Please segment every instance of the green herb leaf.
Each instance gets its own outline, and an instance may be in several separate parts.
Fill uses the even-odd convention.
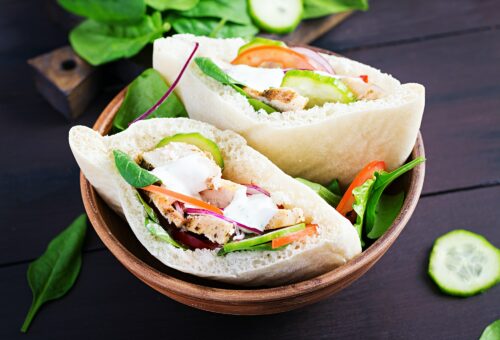
[[[139,200],[143,206],[145,210],[147,217],[147,219],[151,220],[151,221],[156,223],[160,223],[159,220],[154,211],[144,200],[141,195],[137,192],[136,195]]]
[[[113,121],[113,132],[118,132],[126,129],[132,121],[152,107],[165,93],[169,87],[161,75],[155,69],[147,69],[132,82],[128,87],[125,98],[116,115]],[[189,117],[182,103],[174,93],[169,94],[171,95],[146,119],[155,118]]]
[[[64,9],[77,15],[89,18],[100,22],[109,23],[131,22],[140,20],[145,14],[146,7],[144,1],[145,0],[125,0],[115,1],[93,0],[58,0],[58,2]]]
[[[199,0],[145,0],[146,4],[155,9],[160,11],[169,10],[178,10],[183,11],[188,10],[192,8],[198,4]]]
[[[405,195],[403,191],[395,195],[382,195],[376,208],[376,215],[373,227],[370,231],[367,232],[367,237],[371,239],[377,239],[383,235],[392,224],[395,219],[398,215],[403,205]]]
[[[160,12],[155,12],[153,15],[144,17],[140,22],[133,24],[125,25],[100,23],[96,21],[89,19],[83,22],[70,32],[69,39],[73,48],[78,55],[94,66],[100,65],[121,58],[134,56],[147,44],[162,36],[163,32],[168,29],[168,25],[163,24]]]
[[[478,339],[481,340],[496,340],[500,339],[500,319],[495,321],[486,327],[482,333],[480,338]]]
[[[320,184],[312,182],[302,178],[296,178],[298,181],[306,185],[314,191],[329,204],[333,207],[337,206],[341,199],[341,197],[336,195],[329,190],[329,189],[325,187]]]
[[[327,188],[333,193],[338,196],[342,197],[343,194],[341,189],[340,186],[338,179],[333,179],[331,183],[327,185]]]
[[[246,24],[244,25],[225,22],[221,27],[221,19],[203,18],[191,18],[180,16],[171,16],[168,20],[172,25],[172,26],[177,33],[188,33],[200,36],[211,36],[215,38],[228,38],[237,37],[250,38],[258,33],[258,28],[251,24]]]
[[[362,10],[364,11],[368,9],[368,0],[304,0],[304,9],[302,17],[303,19],[307,19],[320,17],[328,15],[335,13],[343,12],[351,10]]]
[[[180,244],[176,241],[164,230],[162,226],[157,223],[156,223],[148,218],[146,218],[145,223],[145,225],[149,232],[155,237],[160,240],[168,243],[174,246],[174,247],[181,248],[185,249],[185,247]]]
[[[20,331],[26,332],[36,313],[43,304],[48,301],[60,298],[68,292],[75,282],[81,269],[82,256],[81,252],[86,232],[86,215],[82,214],[72,222],[72,224],[50,242],[44,254],[30,264],[27,274],[28,282],[33,293],[33,301],[25,320]]]
[[[364,242],[362,237],[363,235],[363,229],[362,231],[364,217],[366,208],[370,195],[373,186],[375,181],[374,179],[368,180],[360,186],[354,188],[352,192],[354,197],[355,201],[353,205],[353,210],[357,213],[356,221],[354,227],[356,230],[361,241],[362,246],[364,246]]]
[[[192,18],[216,18],[221,19],[225,18],[231,22],[246,25],[251,25],[252,21],[248,13],[247,6],[247,1],[243,0],[200,0],[196,6],[189,10],[182,12],[182,16]]]
[[[148,171],[142,168],[129,156],[125,153],[119,150],[113,150],[113,153],[116,167],[121,175],[127,183],[134,187],[139,188],[145,187],[152,184],[160,181],[160,179],[155,176]]]

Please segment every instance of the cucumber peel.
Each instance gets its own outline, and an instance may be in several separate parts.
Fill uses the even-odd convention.
[[[224,167],[224,161],[220,150],[217,144],[213,141],[205,137],[198,133],[180,133],[174,135],[163,138],[156,146],[156,148],[162,147],[172,142],[177,142],[189,144],[193,145],[204,151],[209,152],[213,157],[216,163],[223,169]]]
[[[238,55],[249,49],[260,46],[274,46],[287,47],[287,46],[284,42],[277,40],[268,39],[259,37],[256,37],[247,43],[241,46],[238,51]]]
[[[454,230],[443,235],[436,240],[430,255],[428,273],[433,280],[443,292],[451,295],[467,297],[483,292],[495,285],[500,281],[500,250],[495,247],[482,236],[466,230]]]
[[[303,5],[302,0],[248,0],[248,8],[250,16],[258,27],[270,33],[283,34],[292,32],[297,26],[300,23],[303,11]]]

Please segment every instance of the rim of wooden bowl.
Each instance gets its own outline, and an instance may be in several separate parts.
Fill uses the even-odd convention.
[[[299,282],[275,287],[250,289],[226,288],[219,288],[207,286],[185,281],[171,276],[148,265],[133,254],[115,237],[100,214],[97,202],[97,193],[81,172],[80,181],[82,198],[89,218],[95,230],[105,245],[123,265],[141,280],[155,289],[163,293],[167,291],[172,295],[184,297],[190,300],[209,301],[216,303],[250,305],[288,299],[326,289],[330,286],[361,271],[366,271],[389,249],[406,225],[417,205],[423,185],[425,173],[425,163],[417,166],[409,172],[409,188],[401,212],[385,234],[359,255],[345,264],[324,274]],[[111,128],[113,119],[125,96],[126,88],[124,88],[107,106],[98,118],[93,128],[101,134],[107,134]],[[410,157],[414,159],[418,157],[425,157],[424,147],[422,137],[419,133]],[[332,53],[324,50],[320,51]],[[349,284],[355,280],[350,280]]]

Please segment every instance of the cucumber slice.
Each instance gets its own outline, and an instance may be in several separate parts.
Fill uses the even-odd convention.
[[[198,133],[180,133],[174,135],[163,138],[156,146],[156,148],[162,147],[172,142],[178,142],[190,144],[196,146],[202,150],[211,153],[216,163],[223,169],[224,167],[224,161],[218,145],[214,142]]]
[[[249,42],[240,47],[238,51],[238,55],[249,49],[259,46],[274,46],[287,47],[287,45],[283,42],[278,40],[274,40],[258,37],[256,37]]]
[[[313,71],[305,70],[291,70],[286,73],[282,81],[281,87],[287,87],[293,89],[303,96],[309,98],[309,101],[306,108],[310,108],[316,106],[320,106],[328,102],[350,103],[356,101],[356,95],[339,79],[324,75],[319,74]]]
[[[300,22],[303,10],[303,5],[302,0],[248,0],[249,13],[255,24],[267,32],[281,34],[288,33],[294,30]]]
[[[466,230],[454,230],[438,238],[435,242],[431,252],[428,273],[442,291],[448,294],[467,297],[482,292],[495,285],[500,279],[500,251],[482,236]]]

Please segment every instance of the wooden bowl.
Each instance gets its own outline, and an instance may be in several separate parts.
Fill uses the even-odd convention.
[[[230,285],[204,279],[177,271],[166,266],[150,254],[139,242],[126,222],[115,214],[100,197],[82,173],[80,179],[82,196],[87,214],[99,237],[119,261],[131,272],[146,284],[163,294],[177,301],[196,308],[217,313],[245,315],[255,315],[279,313],[295,309],[321,300],[343,289],[360,277],[377,262],[395,241],[410,218],[416,206],[423,186],[425,167],[423,163],[398,180],[398,185],[405,190],[406,196],[402,210],[388,231],[366,250],[346,264],[322,275],[297,283],[270,288],[248,288]],[[111,128],[113,118],[122,103],[125,92],[125,88],[109,103],[96,122],[93,128],[103,134],[107,134]],[[424,147],[420,133],[409,159],[424,156]]]

